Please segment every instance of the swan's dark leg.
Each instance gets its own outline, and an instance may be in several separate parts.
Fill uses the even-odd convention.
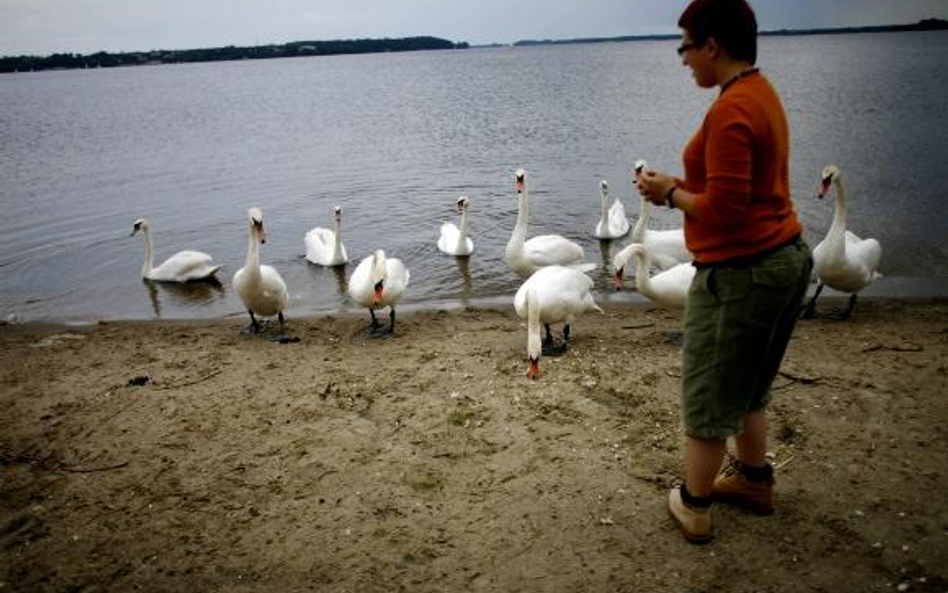
[[[557,345],[552,335],[551,329],[549,324],[545,324],[546,335],[542,342],[541,351],[543,355],[554,357],[562,355],[566,349],[566,345],[565,341],[561,344]],[[568,329],[564,329],[564,339],[568,339]]]
[[[554,339],[552,335],[551,328],[549,324],[544,324],[545,328],[545,336],[543,340],[544,346],[552,345],[554,343]]]
[[[251,319],[251,323],[248,329],[250,333],[255,334],[260,332],[260,324],[256,319],[254,315],[253,311],[248,310]]]
[[[285,319],[283,314],[281,310],[278,314],[278,319],[282,330],[285,324]]]
[[[805,319],[812,319],[816,317],[816,301],[824,287],[824,283],[819,281],[817,288],[809,302],[801,309],[800,318]]]
[[[854,308],[857,298],[857,294],[853,293],[850,298],[846,309],[842,311],[837,312],[831,315],[828,315],[828,317],[834,320],[844,321],[849,319]]]
[[[374,329],[378,328],[380,324],[378,322],[373,309],[369,309],[372,322],[371,324],[371,328]]]
[[[565,348],[569,341],[570,326],[567,322],[564,327],[564,348]]]
[[[395,310],[393,306],[390,306],[390,324],[389,333],[394,334],[395,318]]]

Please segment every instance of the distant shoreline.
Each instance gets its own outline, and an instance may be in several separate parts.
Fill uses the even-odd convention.
[[[466,42],[454,42],[440,38],[427,36],[423,37],[316,41],[299,41],[282,44],[243,47],[231,46],[213,48],[112,53],[104,51],[83,55],[76,53],[57,53],[46,56],[21,55],[0,57],[0,73],[10,73],[49,70],[82,69],[127,66],[243,60],[373,53],[479,48],[600,43],[678,39],[677,33],[627,36],[560,39],[520,40],[510,44],[493,43],[473,46]],[[761,36],[832,35],[839,34],[935,31],[948,30],[948,21],[931,17],[913,24],[813,29],[785,29],[759,32]]]
[[[948,21],[933,18],[922,20],[914,24],[848,27],[813,29],[784,29],[758,32],[760,36],[832,35],[841,34],[905,32],[937,31],[948,30]],[[515,42],[514,46],[548,45],[640,41],[677,39],[681,36],[677,34],[655,34],[653,35],[644,35],[609,37],[580,38],[557,40],[548,39],[542,40],[522,40]]]

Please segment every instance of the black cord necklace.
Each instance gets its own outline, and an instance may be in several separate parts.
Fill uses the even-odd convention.
[[[752,74],[757,73],[760,69],[756,67],[754,67],[743,71],[726,82],[721,88],[721,95],[733,84],[740,79]]]

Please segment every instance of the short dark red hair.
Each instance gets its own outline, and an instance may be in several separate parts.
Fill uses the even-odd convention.
[[[693,0],[686,8],[679,19],[678,26],[689,33],[691,41],[699,45],[704,43],[709,38],[714,38],[717,44],[724,49],[732,59],[745,60],[752,64],[756,63],[757,53],[757,21],[753,10],[745,0]]]

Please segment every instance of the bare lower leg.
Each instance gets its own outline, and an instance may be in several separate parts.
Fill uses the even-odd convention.
[[[741,463],[754,467],[761,467],[766,464],[767,436],[768,427],[766,415],[763,409],[744,415],[743,430],[739,435],[734,437],[736,448],[737,458]]]
[[[713,482],[718,473],[723,460],[726,449],[726,440],[704,440],[693,437],[687,435],[685,456],[686,486],[689,494],[696,497],[705,497],[710,496]]]

